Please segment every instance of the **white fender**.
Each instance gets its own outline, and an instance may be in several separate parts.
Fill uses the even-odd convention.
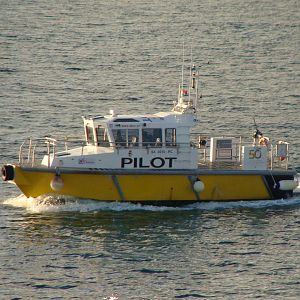
[[[53,179],[52,180],[51,179],[50,186],[53,191],[60,191],[63,187],[64,184],[62,179],[59,175],[55,175]]]
[[[198,193],[202,192],[205,188],[204,183],[201,181],[198,180],[194,182],[193,187],[194,191]]]
[[[292,180],[283,180],[279,181],[279,189],[283,191],[285,191],[294,190],[297,186],[298,185],[296,181]]]

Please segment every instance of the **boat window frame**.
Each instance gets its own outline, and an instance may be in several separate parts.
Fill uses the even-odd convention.
[[[139,146],[139,139],[140,129],[138,128],[128,128],[127,131],[127,146],[131,147],[135,147]]]
[[[165,128],[165,143],[166,147],[176,147],[177,145],[177,139],[176,132],[176,128],[175,128],[167,127],[169,128]],[[171,134],[170,138],[171,137],[170,141],[167,140],[167,139],[169,136],[168,131],[170,131],[171,129]]]
[[[94,128],[95,127],[87,125],[85,126],[86,140],[87,144],[93,144],[91,145],[95,144]]]
[[[119,128],[115,129],[112,129],[112,135],[114,140],[114,144],[118,147],[126,147],[127,143],[126,141],[127,139],[127,129],[123,128]],[[124,135],[125,132],[125,137]]]
[[[108,133],[107,128],[101,125],[97,125],[99,126],[95,127],[95,131],[96,143],[98,146],[106,147],[108,147],[110,146],[109,137]],[[99,132],[100,130],[103,131],[103,136],[99,135]],[[103,137],[100,141],[99,137]]]
[[[119,128],[115,129],[112,129],[112,135],[114,140],[114,144],[118,147],[126,148],[127,147],[138,147],[140,138],[139,136],[140,134],[140,129],[138,128]]]
[[[163,132],[162,128],[158,128],[152,127],[154,128],[150,128],[146,127],[148,128],[142,128],[142,133],[141,131],[142,137],[142,145],[145,147],[162,147],[162,136]],[[152,133],[150,132],[148,131],[152,131]],[[146,137],[147,136],[149,137]]]

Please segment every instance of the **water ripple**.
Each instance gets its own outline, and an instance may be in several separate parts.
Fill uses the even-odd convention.
[[[299,98],[299,28],[298,2],[293,0],[274,1],[270,0],[249,2],[239,0],[213,1],[100,1],[40,1],[2,1],[0,13],[1,33],[0,67],[1,92],[0,162],[6,163],[18,160],[18,150],[25,136],[44,136],[49,134],[84,135],[80,115],[105,114],[112,108],[119,113],[148,113],[169,110],[176,99],[177,85],[181,78],[182,44],[185,40],[186,63],[190,60],[189,44],[193,43],[193,57],[201,66],[201,92],[203,96],[199,101],[199,124],[195,131],[220,135],[236,135],[251,135],[253,128],[253,115],[263,131],[275,141],[284,138],[290,142],[291,157],[300,173]],[[47,205],[52,195],[35,199],[23,197],[14,186],[0,182],[0,212],[1,236],[0,262],[1,298],[6,299],[95,299],[118,300],[129,299],[152,300],[187,299],[299,299],[299,249],[300,187],[292,200],[199,203],[181,208],[154,207],[120,203],[85,201],[74,198],[65,198],[66,205]]]

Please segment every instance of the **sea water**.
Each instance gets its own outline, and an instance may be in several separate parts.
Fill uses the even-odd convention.
[[[290,142],[291,160],[295,166],[300,166],[300,136],[299,57],[300,33],[298,1],[284,0],[243,1],[239,0],[213,1],[132,1],[21,1],[14,0],[0,2],[0,101],[0,164],[18,161],[19,147],[26,137],[61,136],[83,136],[81,115],[106,114],[112,108],[117,113],[149,113],[170,110],[177,95],[177,85],[181,80],[182,53],[184,44],[185,64],[189,64],[191,56],[200,67],[201,95],[198,109],[200,122],[195,131],[211,135],[242,135],[250,137],[254,128],[254,117],[260,130],[273,141],[284,139]],[[300,194],[289,200],[228,203],[202,203],[180,208],[153,207],[120,203],[102,203],[65,197],[66,205],[49,205],[49,196],[33,199],[22,196],[15,186],[0,182],[0,299],[254,299],[298,299],[300,292],[300,220]]]

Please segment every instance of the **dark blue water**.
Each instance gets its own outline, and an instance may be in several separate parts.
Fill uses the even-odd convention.
[[[63,207],[51,207],[35,206],[33,199],[25,207],[25,198],[20,198],[8,201],[2,206],[1,219],[1,293],[4,299],[19,297],[23,299],[108,299],[115,294],[121,299],[192,299],[196,298],[213,299],[296,299],[299,294],[299,213],[300,199],[293,200],[291,204],[282,200],[268,205],[264,202],[235,204],[203,204],[184,209],[172,209],[148,207],[141,207],[125,204],[70,203]]]
[[[0,121],[0,164],[17,161],[19,146],[27,136],[37,137],[48,135],[83,136],[80,115],[105,114],[112,108],[119,113],[150,113],[170,109],[177,95],[177,84],[181,79],[182,45],[184,40],[187,63],[190,58],[190,45],[193,45],[193,59],[202,66],[201,87],[203,96],[199,104],[199,115],[201,122],[195,130],[215,135],[229,134],[250,136],[253,129],[253,115],[262,131],[274,141],[283,138],[290,142],[291,160],[300,167],[300,75],[299,62],[300,45],[299,2],[291,0],[275,1],[270,0],[246,2],[241,0],[215,1],[91,1],[12,1],[0,1]],[[0,182],[0,299],[207,299],[298,299],[300,292],[300,194],[288,201],[230,203],[226,204],[208,203],[180,209],[156,208],[114,203],[82,202],[78,199],[68,199],[66,206],[46,206],[33,199],[25,199],[15,187]]]

